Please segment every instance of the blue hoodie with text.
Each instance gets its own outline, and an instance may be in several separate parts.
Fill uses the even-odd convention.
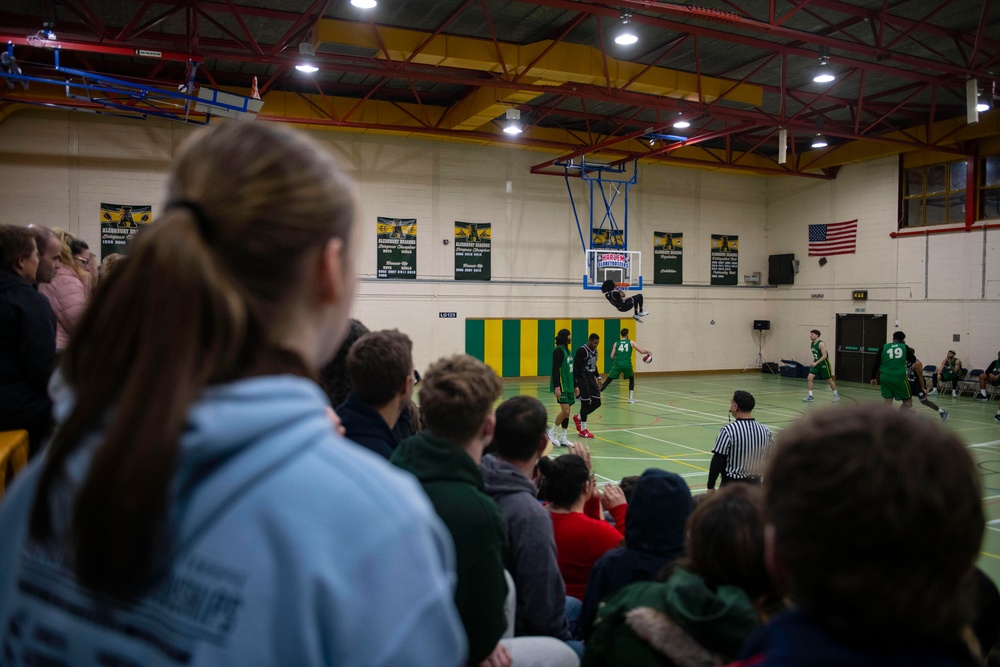
[[[41,546],[27,538],[28,522],[41,468],[38,460],[23,473],[0,507],[0,665],[49,664],[141,666],[364,665],[463,665],[466,653],[464,632],[453,603],[454,552],[450,537],[417,483],[379,457],[335,435],[326,414],[326,398],[312,382],[291,375],[247,379],[206,389],[190,410],[182,439],[169,504],[169,553],[160,555],[169,566],[148,593],[128,604],[95,597],[76,582],[65,540]],[[81,487],[101,436],[94,434],[70,458],[52,491],[50,507],[55,535],[67,535],[71,523],[72,499]],[[72,400],[65,390],[56,400],[56,419],[66,419]]]

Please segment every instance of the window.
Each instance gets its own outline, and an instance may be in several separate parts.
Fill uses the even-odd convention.
[[[931,165],[904,170],[904,191],[902,211],[903,216],[902,227],[914,227],[960,223],[965,223],[966,185],[967,163],[963,160]],[[995,205],[1000,205],[1000,163],[999,156],[994,170],[997,172]]]
[[[980,190],[981,214],[981,219],[1000,219],[1000,156],[988,156],[983,159],[981,173],[982,173]]]

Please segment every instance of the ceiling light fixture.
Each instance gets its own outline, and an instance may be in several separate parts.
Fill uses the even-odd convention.
[[[990,96],[986,94],[982,89],[978,93],[976,109],[979,113],[982,113],[990,110],[991,104]]]
[[[508,135],[515,136],[523,132],[520,123],[520,111],[517,109],[507,109],[505,116],[507,122],[502,131]]]
[[[295,65],[295,69],[301,72],[309,74],[316,73],[319,69],[313,62],[312,59],[315,55],[315,50],[313,46],[310,42],[303,42],[299,44],[299,53],[304,58],[300,63]]]
[[[822,133],[823,123],[823,117],[821,116],[817,118],[816,126],[817,132],[811,143],[811,148],[822,148],[828,146],[828,142],[826,138]]]
[[[621,16],[622,25],[614,38],[615,43],[625,46],[634,44],[639,40],[631,26],[631,13],[627,12],[623,12]]]
[[[821,46],[819,59],[820,65],[814,74],[813,81],[817,83],[828,83],[834,81],[836,77],[832,69],[829,65],[829,56],[828,47]]]
[[[787,160],[788,130],[785,128],[779,128],[778,151],[778,164],[782,165],[786,164]]]
[[[357,8],[366,9],[370,9],[375,8],[377,4],[376,0],[351,0],[351,4]]]

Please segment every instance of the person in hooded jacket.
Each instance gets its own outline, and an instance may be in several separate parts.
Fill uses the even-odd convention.
[[[461,665],[467,644],[452,598],[454,550],[447,532],[413,478],[335,434],[328,401],[310,377],[333,355],[346,329],[355,291],[356,206],[351,185],[327,151],[302,134],[267,123],[226,123],[192,135],[180,148],[168,178],[167,202],[161,216],[136,237],[128,259],[95,294],[94,307],[84,311],[52,383],[58,429],[48,449],[20,474],[0,508],[0,664],[188,667]]]
[[[600,601],[632,582],[654,580],[663,568],[672,563],[684,553],[685,526],[692,509],[692,497],[688,486],[679,475],[655,468],[646,469],[637,482],[627,509],[624,546],[608,551],[596,563],[590,573],[579,621],[579,633],[585,640],[588,636]]]
[[[546,430],[547,415],[544,405],[536,398],[522,395],[507,399],[496,409],[496,428],[493,441],[495,453],[485,455],[480,466],[486,492],[496,501],[507,532],[508,544],[504,562],[515,583],[516,591],[515,635],[545,635],[564,640],[572,639],[565,614],[566,596],[565,585],[559,570],[552,524],[548,511],[536,500],[537,488],[532,478],[536,465],[549,445]]]
[[[731,485],[705,498],[691,513],[688,522],[687,555],[679,559],[666,582],[648,581],[630,584],[605,599],[600,608],[587,646],[583,664],[587,667],[719,667],[737,655],[746,639],[780,603],[765,567],[764,554],[764,515],[760,489],[745,485]]]

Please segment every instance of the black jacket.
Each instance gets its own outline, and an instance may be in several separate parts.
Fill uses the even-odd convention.
[[[51,409],[47,386],[55,361],[56,320],[48,300],[32,285],[9,269],[0,268],[0,430],[22,429]]]

